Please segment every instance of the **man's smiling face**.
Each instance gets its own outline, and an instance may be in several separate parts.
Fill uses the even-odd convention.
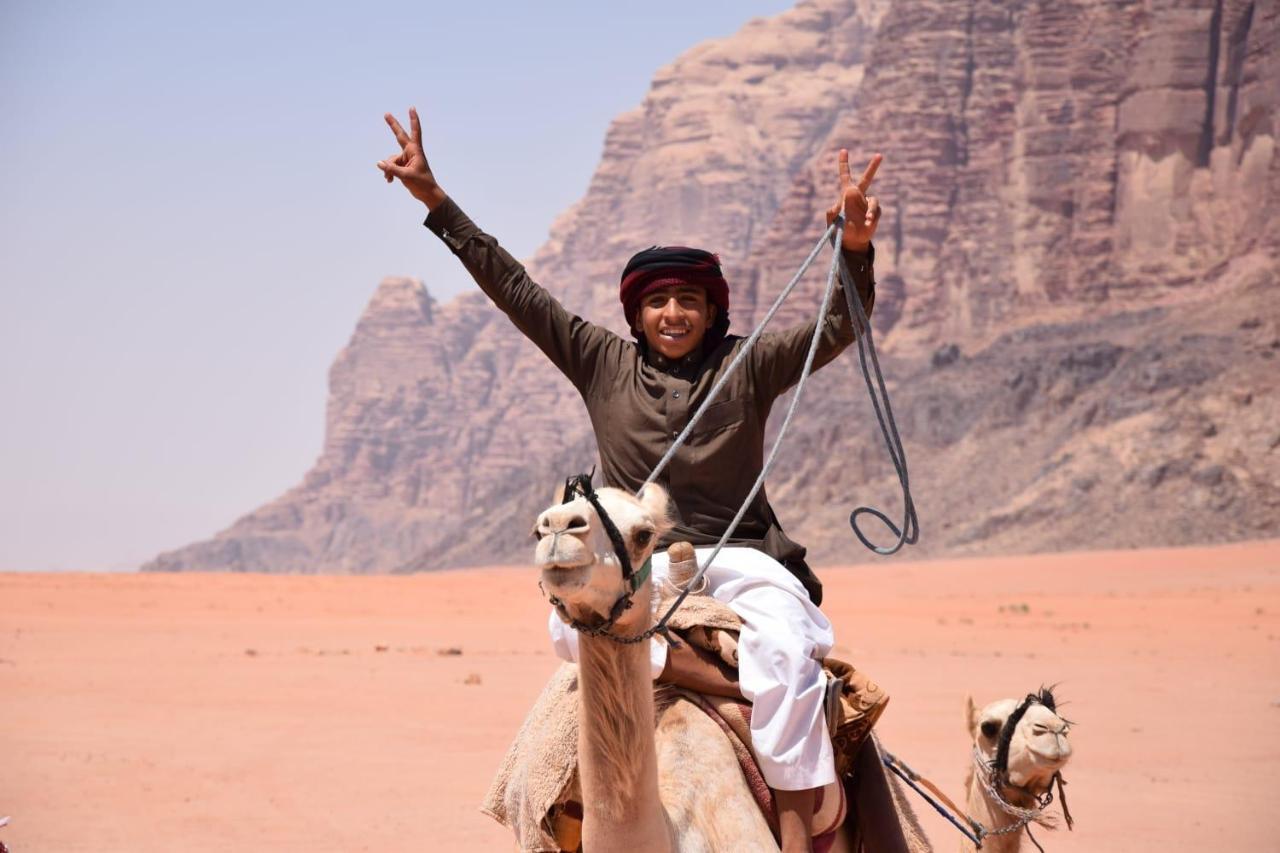
[[[650,348],[673,360],[679,360],[699,347],[703,339],[715,321],[716,306],[708,302],[706,290],[698,285],[672,285],[652,291],[643,297],[636,321],[637,331],[642,333]]]

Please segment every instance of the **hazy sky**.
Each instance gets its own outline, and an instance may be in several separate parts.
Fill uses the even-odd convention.
[[[521,258],[533,252],[556,214],[584,193],[611,117],[639,103],[655,70],[701,40],[731,34],[753,16],[776,14],[792,4],[781,0],[655,0],[640,4],[585,2],[389,3],[366,6],[302,3],[73,3],[0,0],[0,570],[132,568],[160,551],[210,535],[298,481],[321,451],[327,369],[383,275],[419,275],[438,299],[475,285],[420,224],[423,212],[399,185],[388,187],[373,164],[396,148],[380,116],[418,106],[428,155],[444,187]]]

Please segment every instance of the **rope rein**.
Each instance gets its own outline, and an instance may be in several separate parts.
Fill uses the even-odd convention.
[[[630,595],[624,595],[627,604],[619,609],[623,598],[615,605],[613,615],[601,626],[587,626],[575,619],[570,619],[569,624],[581,633],[594,637],[604,637],[620,644],[633,644],[647,640],[659,633],[674,647],[681,645],[667,629],[667,623],[705,574],[710,565],[733,534],[762,485],[775,460],[776,455],[808,378],[821,331],[821,325],[829,308],[837,269],[842,262],[842,254],[836,249],[834,255],[815,329],[796,390],[779,433],[751,490],[711,553],[685,585],[666,613],[653,625],[640,634],[622,637],[609,631],[617,616],[630,605]],[[821,251],[823,244],[829,241],[835,246],[835,238],[842,228],[844,219],[842,214],[829,226],[790,281],[782,290],[691,417],[687,425],[676,438],[635,495],[640,495],[646,487],[654,483],[687,440],[693,429],[742,363],[765,329]]]
[[[860,326],[856,339],[861,370],[878,423],[902,490],[904,513],[901,528],[893,524],[883,512],[868,506],[857,507],[851,513],[849,518],[851,529],[864,546],[878,554],[886,556],[894,554],[905,544],[916,544],[919,536],[918,519],[910,491],[906,456],[892,411],[888,393],[874,344],[872,326],[857,295],[852,276],[844,265],[841,253],[837,251],[840,261],[840,272],[846,298],[851,310],[856,312]],[[861,514],[870,514],[880,520],[899,540],[889,548],[874,545],[859,529],[857,521]],[[871,376],[874,371],[877,387],[873,388]],[[873,370],[868,371],[868,357]]]
[[[932,783],[915,771],[900,759],[887,751],[882,754],[882,763],[906,783],[931,805],[939,814],[951,823],[980,849],[982,845],[982,839],[987,833],[983,825],[972,819]],[[957,816],[963,817],[968,825],[962,824]],[[941,803],[930,796],[930,792],[937,796]],[[922,785],[930,789],[924,791]]]
[[[869,507],[858,507],[850,514],[850,524],[855,534],[865,546],[882,555],[892,555],[905,544],[914,544],[918,537],[918,520],[910,493],[906,459],[874,346],[870,322],[858,296],[853,278],[845,263],[839,243],[845,220],[842,212],[828,227],[789,282],[781,291],[679,434],[655,467],[637,494],[657,479],[688,439],[696,425],[746,358],[768,325],[820,253],[824,243],[831,243],[833,254],[813,333],[795,390],[778,433],[758,476],[734,517],[712,550],[666,612],[646,631],[632,637],[616,637],[603,626],[585,630],[590,636],[604,636],[626,644],[640,642],[660,633],[670,642],[675,642],[667,628],[667,623],[705,574],[732,536],[765,482],[791,424],[809,379],[838,279],[841,283],[855,329],[861,368],[876,416],[903,492],[904,518],[900,529],[882,511]],[[869,513],[881,520],[899,540],[893,546],[886,548],[873,545],[858,528],[857,519],[862,513]],[[872,370],[875,374],[881,402],[869,376]]]
[[[803,394],[821,338],[822,327],[831,303],[837,274],[844,260],[835,240],[843,226],[843,215],[835,220],[809,254],[802,266],[776,300],[698,410],[646,482],[651,483],[675,454],[734,370],[738,367],[790,292],[794,288],[820,251],[823,243],[830,240],[835,249],[815,327],[796,388],[779,431],[758,476],[734,517],[711,552],[666,612],[648,631],[649,636],[666,629],[666,624],[704,575],[733,534],[763,485],[773,465]]]
[[[870,321],[857,294],[854,280],[844,261],[839,241],[846,220],[842,212],[833,220],[787,285],[783,288],[678,435],[637,492],[656,482],[730,379],[739,368],[769,324],[820,253],[825,242],[832,245],[832,258],[814,329],[795,390],[778,433],[751,489],[715,546],[667,610],[652,626],[638,635],[621,637],[610,630],[622,612],[629,608],[636,584],[616,602],[610,617],[602,625],[588,626],[573,618],[566,621],[579,632],[593,637],[605,637],[621,644],[639,643],[661,633],[670,644],[679,647],[666,625],[690,593],[702,582],[708,569],[731,538],[763,486],[776,458],[806,389],[838,280],[841,284],[855,330],[862,374],[903,495],[904,514],[901,526],[895,525],[881,510],[864,506],[853,509],[849,522],[858,539],[877,554],[892,555],[905,544],[915,544],[919,534],[918,520],[910,490],[906,459],[874,345]],[[898,540],[891,547],[875,546],[858,527],[858,517],[867,513],[882,521]],[[613,542],[621,564],[627,567],[627,556],[617,540]],[[603,517],[603,509],[597,506],[597,513]]]

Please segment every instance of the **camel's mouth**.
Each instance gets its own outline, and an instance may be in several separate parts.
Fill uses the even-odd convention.
[[[539,539],[535,551],[535,564],[545,571],[562,571],[582,568],[593,564],[597,557],[579,536],[566,533],[557,533],[550,535],[544,535]]]
[[[1028,746],[1028,752],[1037,766],[1055,770],[1059,769],[1067,764],[1070,758],[1070,752],[1054,747],[1052,751],[1042,751],[1034,746]]]
[[[1064,768],[1069,762],[1071,755],[1070,747],[1061,748],[1053,747],[1047,752],[1028,744],[1016,766],[1011,765],[1009,769],[1009,779],[1014,785],[1027,788],[1034,794],[1039,794],[1046,790],[1053,776]]]
[[[540,567],[543,586],[547,591],[560,597],[571,596],[585,588],[589,582],[591,562],[583,563],[565,561],[546,563]]]
[[[592,560],[579,561],[563,560],[559,560],[543,564],[539,567],[545,572],[560,572],[583,568],[592,565]]]

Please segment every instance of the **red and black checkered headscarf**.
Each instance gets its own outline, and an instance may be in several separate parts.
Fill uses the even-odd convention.
[[[634,330],[635,321],[641,302],[646,295],[664,287],[678,285],[696,285],[704,288],[710,302],[718,306],[718,315],[712,331],[718,331],[721,338],[728,327],[729,288],[721,270],[718,256],[707,251],[680,246],[662,247],[655,246],[635,254],[628,262],[622,274],[620,286],[620,296],[628,326]]]

